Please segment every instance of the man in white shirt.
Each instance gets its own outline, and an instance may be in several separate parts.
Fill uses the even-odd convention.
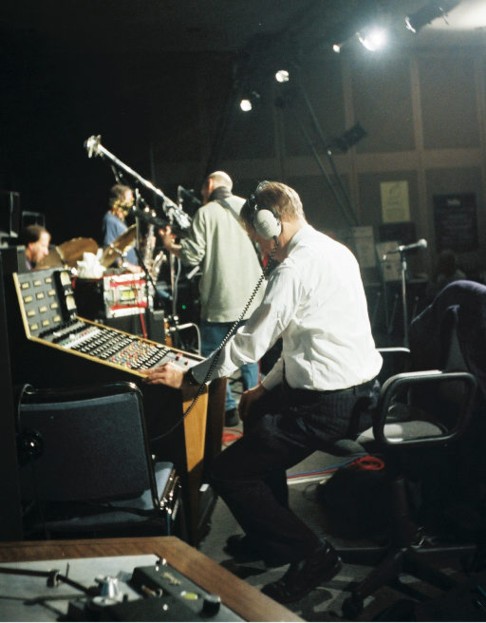
[[[265,586],[263,592],[282,603],[298,600],[321,582],[330,580],[340,569],[341,561],[331,545],[320,538],[288,508],[286,470],[316,451],[330,449],[336,440],[357,436],[356,415],[376,398],[377,386],[375,379],[381,368],[382,360],[372,337],[364,289],[357,260],[345,246],[317,231],[306,222],[300,198],[292,188],[278,182],[262,182],[240,211],[249,235],[278,263],[269,276],[264,298],[247,322],[224,347],[186,373],[168,363],[148,372],[147,381],[176,387],[199,383],[230,374],[243,363],[258,360],[281,336],[282,340],[281,357],[260,384],[241,395],[239,410],[246,429],[244,436],[222,452],[215,460],[210,473],[212,485],[225,501],[245,532],[228,540],[226,551],[241,562],[259,558],[272,565],[291,563],[282,579]]]

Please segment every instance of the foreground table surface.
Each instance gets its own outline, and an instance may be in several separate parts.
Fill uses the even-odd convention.
[[[0,542],[0,563],[42,560],[49,560],[106,557],[152,554],[158,557],[166,559],[171,566],[207,591],[219,595],[225,605],[247,621],[302,621],[297,615],[267,597],[254,587],[241,580],[212,560],[176,537],[138,537],[134,538],[94,539],[51,541]]]

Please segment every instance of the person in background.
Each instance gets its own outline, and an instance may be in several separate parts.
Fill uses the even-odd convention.
[[[125,221],[128,214],[134,203],[134,195],[132,189],[128,186],[121,184],[116,184],[111,187],[109,194],[109,209],[104,215],[102,221],[102,243],[104,247],[107,247],[123,234],[128,228]],[[140,272],[141,268],[138,264],[138,259],[135,251],[132,247],[126,253],[125,257],[117,259],[115,263],[118,267],[124,268],[130,272]]]
[[[196,390],[197,386],[214,378],[227,376],[244,363],[258,360],[278,339],[282,338],[282,354],[272,368],[257,386],[243,393],[239,405],[240,416],[244,423],[244,435],[220,453],[209,467],[209,482],[226,503],[243,530],[243,534],[230,536],[224,549],[238,563],[261,560],[272,566],[290,564],[281,579],[263,586],[263,592],[283,604],[300,599],[322,582],[328,581],[340,571],[341,561],[331,543],[318,535],[289,508],[286,471],[317,450],[332,452],[336,441],[346,438],[354,439],[367,424],[358,417],[378,400],[379,384],[376,378],[382,366],[382,358],[373,341],[364,288],[357,260],[348,248],[307,224],[300,197],[293,188],[278,182],[261,182],[241,210],[248,234],[277,264],[269,275],[263,300],[245,324],[221,349],[187,371],[174,364],[163,364],[145,372],[147,383]]]
[[[49,247],[51,239],[51,235],[44,226],[33,224],[24,228],[20,236],[20,241],[25,247],[25,252],[26,266],[28,270],[32,270],[36,268],[37,264],[49,254]]]
[[[433,278],[427,287],[426,294],[427,303],[431,302],[434,298],[445,286],[454,281],[462,280],[467,278],[465,273],[458,267],[456,254],[451,249],[445,249],[439,253],[436,269]]]
[[[179,257],[184,265],[195,267],[199,265],[202,273],[199,284],[201,308],[201,351],[203,356],[207,356],[219,346],[232,326],[238,319],[249,300],[262,273],[257,253],[238,217],[245,199],[232,194],[233,182],[229,175],[222,171],[216,171],[207,176],[203,183],[201,191],[203,206],[196,212],[189,233],[177,244],[169,227],[160,232],[164,248]],[[239,366],[244,391],[255,386],[259,377],[258,362],[245,362]],[[237,404],[228,381],[225,408],[225,426],[235,426],[238,422]],[[263,296],[259,291],[254,298],[252,305],[240,320],[242,325]]]

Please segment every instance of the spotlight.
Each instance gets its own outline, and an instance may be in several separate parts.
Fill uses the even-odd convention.
[[[439,17],[446,19],[447,13],[457,6],[461,0],[435,0],[413,14],[405,18],[406,28],[412,32],[416,33],[425,26]]]
[[[356,32],[352,32],[352,34],[346,34],[341,38],[336,38],[332,43],[331,48],[334,53],[338,54],[342,51],[344,47],[349,45],[350,42],[354,39],[357,34]]]
[[[283,69],[280,70],[275,73],[275,78],[277,82],[282,83],[288,82],[290,79],[290,75],[288,71]]]
[[[357,36],[361,44],[368,50],[373,52],[383,48],[387,41],[387,34],[384,28],[375,28],[370,30],[365,33],[356,33]]]
[[[249,99],[245,98],[243,98],[240,103],[240,107],[242,111],[246,112],[251,111],[253,107],[251,102]]]
[[[256,91],[252,91],[247,97],[241,99],[240,104],[240,109],[244,112],[248,112],[252,110],[256,105],[260,99],[260,95]]]

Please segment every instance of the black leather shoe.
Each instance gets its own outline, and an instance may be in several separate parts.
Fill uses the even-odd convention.
[[[252,562],[262,560],[262,555],[252,543],[251,539],[246,535],[232,535],[227,540],[226,544],[222,550],[229,555],[237,562]]]
[[[337,553],[329,543],[325,543],[312,554],[308,557],[296,563],[292,563],[286,573],[277,581],[267,584],[262,588],[262,592],[276,601],[283,604],[299,600],[319,584],[324,581],[329,581],[340,571],[342,564],[341,560]]]
[[[232,427],[237,426],[239,422],[239,418],[238,413],[236,409],[231,409],[225,412],[225,426],[228,427]]]
[[[256,543],[247,535],[232,535],[227,540],[226,544],[223,549],[224,552],[231,556],[236,563],[242,564],[252,562],[263,561],[268,568],[278,567],[288,563],[288,561],[269,558],[264,558]]]

